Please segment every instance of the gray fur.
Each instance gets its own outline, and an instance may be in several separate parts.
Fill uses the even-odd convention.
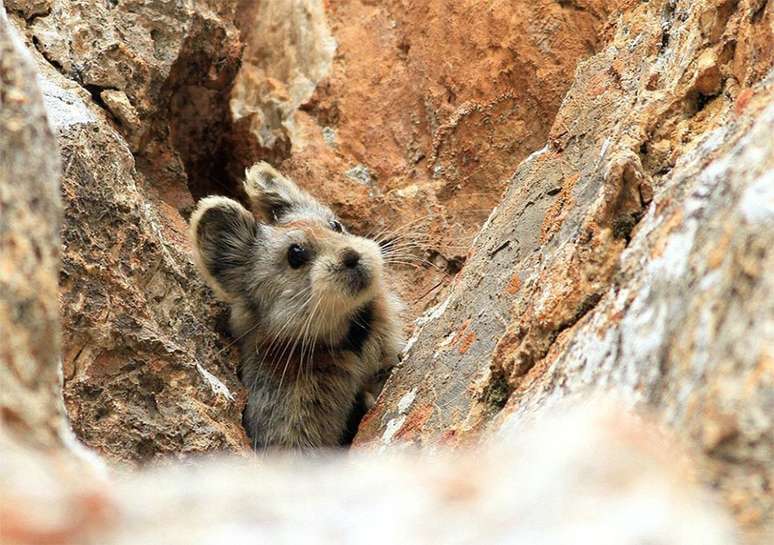
[[[372,389],[377,374],[396,363],[401,345],[400,302],[385,282],[381,251],[375,242],[337,230],[334,213],[268,165],[262,162],[248,169],[244,188],[264,221],[260,221],[237,202],[223,197],[208,197],[200,201],[190,221],[195,260],[207,282],[221,298],[231,304],[231,329],[241,349],[242,380],[249,393],[243,421],[254,447],[308,448],[340,445],[348,420],[358,394]],[[304,247],[310,257],[308,264],[295,269],[288,264],[288,248],[295,243]],[[346,265],[346,255],[356,252],[360,261]]]

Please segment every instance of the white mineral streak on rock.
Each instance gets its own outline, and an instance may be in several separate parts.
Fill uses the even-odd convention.
[[[390,419],[385,426],[385,430],[381,438],[382,442],[386,445],[391,443],[392,440],[395,435],[401,428],[406,419],[406,415],[401,415]]]
[[[58,86],[52,82],[42,77],[38,77],[38,83],[42,93],[45,107],[52,127],[55,131],[60,131],[74,125],[93,123],[96,119],[83,102],[77,95]]]
[[[196,365],[197,369],[213,392],[217,394],[222,395],[231,401],[235,401],[233,395],[229,390],[226,385],[221,382],[218,378],[208,371],[197,362]]]
[[[740,205],[741,211],[747,221],[755,223],[771,222],[774,218],[774,170],[769,170],[763,174],[743,193]]]

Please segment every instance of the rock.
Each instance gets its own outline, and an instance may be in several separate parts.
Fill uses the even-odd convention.
[[[99,94],[100,98],[113,115],[125,129],[127,134],[127,140],[130,144],[130,148],[132,152],[137,152],[139,145],[139,136],[142,126],[136,111],[130,102],[127,96],[124,92],[112,89],[106,89]]]
[[[232,119],[238,129],[230,138],[239,149],[237,155],[241,169],[259,160],[273,157],[277,159],[285,159],[293,141],[300,144],[294,117],[300,106],[308,101],[318,84],[330,71],[336,44],[327,23],[322,0],[312,0],[304,2],[276,1],[257,1],[253,7],[247,2],[237,19],[246,43],[241,65],[230,94],[229,106]]]
[[[18,13],[26,19],[30,19],[34,17],[47,14],[51,8],[51,0],[6,0],[5,5],[8,10],[12,12]]]
[[[239,19],[247,49],[230,101],[231,117],[238,120],[231,137],[236,154],[231,169],[235,174],[256,159],[268,159],[335,208],[351,229],[359,233],[377,232],[402,238],[401,255],[394,267],[397,286],[414,316],[439,298],[465,258],[470,241],[500,197],[508,179],[521,160],[544,144],[553,118],[571,81],[576,63],[602,46],[607,16],[627,2],[497,2],[484,5],[478,2],[432,0],[416,3],[263,1]]]
[[[207,0],[198,2],[119,2],[99,0],[51,0],[51,8],[47,13],[30,21],[24,30],[47,61],[63,75],[88,90],[96,104],[108,108],[116,118],[118,130],[130,143],[137,156],[138,168],[152,179],[153,184],[172,205],[182,210],[191,207],[190,198],[181,200],[178,189],[188,186],[198,197],[212,177],[220,176],[220,164],[212,158],[219,153],[225,129],[230,122],[227,118],[227,97],[240,62],[241,46],[238,29],[234,25],[236,1]]]
[[[56,276],[60,258],[59,228],[61,224],[62,207],[58,192],[59,158],[56,153],[41,153],[42,150],[54,150],[56,145],[36,83],[35,68],[20,38],[9,24],[4,11],[0,9],[0,329],[3,339],[0,345],[0,411],[4,433],[38,449],[53,449],[61,445],[62,415],[58,370],[60,366],[61,338]]]
[[[356,444],[406,442],[427,445],[467,443],[506,425],[518,427],[536,411],[567,397],[598,391],[613,392],[629,405],[652,411],[692,447],[706,484],[719,489],[749,537],[771,533],[774,499],[766,485],[774,476],[774,437],[771,369],[774,323],[773,247],[774,117],[774,59],[770,8],[732,2],[649,2],[633,7],[618,20],[613,38],[603,52],[580,64],[574,83],[556,117],[547,145],[520,164],[503,198],[476,239],[470,257],[445,300],[425,318],[402,365],[393,374],[375,408],[362,425]],[[702,25],[710,11],[712,20],[722,19],[722,27],[707,34]]]
[[[726,543],[734,541],[726,519],[700,497],[689,474],[720,494],[750,543],[767,543],[772,527],[772,267],[772,14],[770,2],[714,0],[471,2],[124,2],[37,0],[6,3],[37,64],[37,78],[10,44],[6,18],[0,22],[0,152],[13,158],[0,163],[2,263],[0,324],[15,344],[2,345],[2,449],[3,525],[15,542],[127,543],[164,534],[181,542],[254,540],[256,534],[299,542],[311,531],[323,537],[418,542],[441,538],[528,543],[547,541]],[[247,445],[240,424],[243,396],[223,312],[192,268],[184,220],[197,199],[211,192],[238,197],[241,168],[258,158],[270,160],[334,207],[356,233],[382,232],[402,249],[392,275],[413,314],[434,305],[419,321],[406,356],[361,428],[352,458],[300,462],[275,459],[175,464],[174,457],[226,451],[245,456]],[[78,459],[60,406],[58,329],[52,278],[57,268],[56,147],[60,148],[64,213],[60,295],[66,408],[77,436],[108,460],[136,464],[160,460],[173,467],[99,478]],[[618,417],[547,416],[553,405],[603,392],[616,396]],[[38,85],[56,142],[41,115]],[[654,422],[632,420],[631,412],[650,414]],[[428,451],[418,456],[407,451],[413,443]]]
[[[142,97],[158,99],[165,93],[149,94],[154,87],[101,90],[98,101],[79,82],[67,79],[38,53],[39,80],[45,105],[62,155],[63,171],[61,183],[64,200],[63,251],[59,286],[64,335],[62,362],[65,384],[64,399],[73,428],[82,441],[112,461],[139,463],[165,455],[177,456],[222,450],[241,451],[249,446],[240,422],[244,395],[236,375],[236,355],[225,333],[225,308],[217,304],[194,270],[187,238],[187,225],[177,208],[164,200],[171,192],[155,188],[158,178],[144,176],[123,135],[114,128],[112,118],[99,104],[107,106],[130,141],[141,131],[131,101]],[[185,176],[175,179],[185,192]],[[73,31],[73,27],[62,24],[59,32]],[[101,8],[90,14],[96,18]],[[100,22],[83,20],[79,24]]]
[[[399,286],[413,308],[423,308],[464,260],[463,249],[502,187],[502,180],[491,180],[495,189],[477,197],[487,175],[460,186],[466,205],[456,211],[439,204],[437,193],[447,191],[461,180],[435,178],[436,166],[455,172],[455,152],[436,152],[458,137],[457,126],[465,128],[466,147],[478,137],[505,151],[496,161],[512,166],[541,143],[549,126],[544,120],[556,110],[578,59],[596,48],[607,11],[589,2],[581,15],[549,2],[540,3],[541,16],[523,6],[500,6],[516,26],[502,37],[509,51],[501,58],[467,62],[489,50],[484,38],[501,27],[492,12],[473,38],[468,36],[464,14],[454,12],[449,20],[461,41],[458,50],[437,51],[439,2],[427,13],[411,9],[397,23],[386,6],[323,7],[323,3],[143,3],[52,0],[46,10],[15,20],[36,52],[48,113],[55,127],[64,162],[63,192],[66,202],[63,269],[61,275],[66,405],[75,430],[83,441],[113,460],[141,462],[165,455],[221,449],[241,450],[245,444],[240,425],[242,392],[235,374],[235,354],[226,346],[224,309],[215,303],[191,267],[184,219],[197,199],[211,192],[237,196],[239,170],[257,158],[270,158],[332,204],[357,230],[390,229],[414,221],[416,229],[404,229]],[[545,51],[557,53],[540,72],[541,97],[535,98],[538,81],[508,72],[515,58],[539,59]],[[436,210],[456,227],[441,237],[423,232],[433,223],[409,210],[420,205]],[[384,60],[383,73],[392,79],[363,92],[373,61],[355,52],[361,47]],[[512,157],[510,129],[539,124],[542,128]],[[435,69],[433,58],[444,53],[460,75]],[[525,83],[524,93],[501,99],[516,81]],[[487,128],[489,114],[505,121],[498,129]],[[536,109],[511,104],[521,99],[541,106]],[[483,83],[483,74],[500,72],[496,81]],[[538,68],[532,60],[523,67],[534,76]],[[433,37],[424,36],[424,27],[433,23]],[[479,117],[469,125],[463,111]],[[363,122],[366,111],[373,111],[373,120]],[[412,103],[410,113],[398,106]],[[363,142],[374,151],[364,154]]]
[[[66,403],[76,434],[87,444],[112,459],[141,463],[163,454],[180,455],[222,449],[239,450],[246,445],[240,419],[244,396],[235,374],[236,357],[222,327],[224,309],[216,304],[194,270],[187,242],[186,223],[176,210],[155,196],[147,179],[138,172],[128,146],[99,112],[84,105],[57,74],[44,72],[46,101],[61,101],[63,94],[79,110],[83,108],[87,115],[78,122],[63,124],[53,116],[65,166],[62,183],[65,200],[64,254],[60,282],[63,321],[66,332],[63,361]]]
[[[736,537],[730,520],[687,478],[686,467],[667,439],[644,422],[596,408],[575,408],[568,412],[542,416],[536,428],[500,433],[497,442],[470,452],[418,453],[370,453],[302,459],[270,458],[258,462],[224,459],[148,469],[108,481],[85,478],[51,463],[38,452],[26,452],[13,445],[0,460],[5,544],[16,545],[50,542],[113,545],[153,542],[163,536],[167,544],[252,543],[258,540],[276,543],[452,543],[560,544],[575,540],[585,543],[713,545],[732,545]]]

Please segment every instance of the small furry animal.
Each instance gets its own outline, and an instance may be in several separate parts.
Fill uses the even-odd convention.
[[[260,162],[246,170],[245,190],[262,221],[236,201],[219,195],[201,199],[190,219],[196,265],[215,294],[231,305],[231,328],[241,351],[241,378],[249,393],[243,420],[254,447],[305,448],[337,446],[346,443],[354,432],[353,425],[383,384],[402,347],[399,299],[385,282],[385,267],[381,248],[375,241],[348,233],[331,210],[266,163]]]

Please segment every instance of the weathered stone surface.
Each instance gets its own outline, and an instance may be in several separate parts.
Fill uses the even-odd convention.
[[[113,461],[142,462],[164,454],[178,455],[217,450],[240,450],[248,446],[241,425],[242,391],[235,374],[236,356],[224,332],[224,309],[216,304],[194,270],[187,241],[186,222],[153,186],[156,178],[146,178],[139,169],[126,141],[111,123],[110,116],[128,106],[125,92],[108,89],[99,96],[116,111],[107,114],[81,85],[62,76],[38,55],[39,79],[45,105],[61,151],[63,167],[62,192],[65,202],[60,297],[64,331],[63,367],[65,383],[65,401],[74,430],[83,441]],[[57,153],[53,144],[46,153]],[[185,188],[185,177],[176,180]]]
[[[56,281],[60,248],[58,232],[62,213],[58,190],[59,162],[54,137],[48,125],[39,90],[36,84],[34,65],[22,42],[8,22],[4,12],[0,9],[0,333],[0,415],[5,433],[40,449],[47,449],[59,446],[62,417],[58,372],[61,344],[58,310],[58,289]]]
[[[766,2],[646,2],[624,13],[606,50],[580,65],[575,82],[559,110],[546,146],[522,163],[471,250],[472,255],[444,303],[428,316],[402,366],[394,373],[377,406],[361,427],[358,442],[400,440],[426,444],[466,442],[502,425],[518,426],[535,410],[567,396],[597,390],[614,391],[630,404],[649,408],[693,446],[704,471],[704,481],[719,489],[750,536],[771,530],[774,499],[768,484],[774,476],[774,440],[771,354],[774,346],[773,224],[774,158],[774,88],[771,4]]]
[[[61,280],[67,408],[78,436],[110,458],[138,462],[165,454],[243,446],[239,417],[242,394],[234,373],[235,356],[224,344],[221,307],[215,305],[191,269],[183,219],[195,200],[208,193],[239,194],[234,183],[242,167],[258,158],[269,158],[334,205],[360,232],[416,222],[398,235],[397,280],[412,309],[423,309],[450,274],[462,265],[467,242],[496,199],[511,168],[543,141],[578,59],[599,47],[609,3],[587,2],[578,11],[551,3],[499,5],[470,33],[466,13],[473,5],[447,10],[448,2],[431,2],[429,11],[398,5],[324,4],[320,2],[116,2],[51,0],[45,10],[24,2],[10,5],[31,47],[38,51],[47,108],[63,151],[66,210],[64,232],[65,253]],[[488,144],[476,162],[493,163],[484,174],[469,161],[478,140]],[[435,65],[438,54],[448,59],[444,68]],[[457,38],[441,40],[447,26]]]
[[[67,408],[78,436],[109,459],[138,463],[170,455],[244,449],[240,390],[222,325],[222,313],[191,269],[183,216],[194,200],[210,190],[234,195],[239,166],[266,156],[339,209],[358,231],[411,225],[398,237],[410,259],[427,259],[441,271],[404,268],[399,279],[414,311],[434,299],[433,287],[468,262],[419,331],[403,364],[361,429],[358,441],[384,451],[411,442],[429,447],[423,456],[368,451],[326,461],[222,461],[98,479],[73,460],[65,442],[57,374],[59,355],[54,275],[57,267],[56,153],[30,67],[10,44],[6,19],[0,20],[0,267],[2,417],[0,471],[0,521],[8,543],[133,543],[167,537],[173,543],[279,541],[371,541],[570,542],[734,543],[729,524],[690,484],[693,465],[703,483],[718,489],[750,542],[769,543],[772,529],[774,305],[772,277],[774,88],[771,2],[755,0],[577,2],[370,2],[232,2],[8,1],[7,5],[38,56],[38,84],[61,151],[65,210],[61,287]],[[628,417],[593,416],[577,409],[554,420],[545,408],[600,390],[620,398],[617,413],[650,412],[666,435]],[[473,452],[447,453],[442,446],[486,442]],[[467,241],[497,202],[498,207],[467,253]],[[602,51],[582,64],[566,97],[578,59]]]
[[[14,13],[18,13],[25,18],[29,19],[38,16],[47,14],[51,8],[51,0],[6,0],[5,5],[8,10]]]
[[[135,153],[140,170],[151,177],[151,183],[174,206],[182,210],[191,208],[190,196],[182,198],[180,190],[188,184],[195,190],[204,184],[216,185],[210,178],[220,176],[221,160],[217,159],[228,122],[227,96],[240,62],[241,48],[239,32],[234,24],[237,1],[155,2],[84,0],[50,0],[50,10],[25,24],[27,34],[48,62],[69,79],[77,83],[93,95],[93,102],[111,113],[113,123]]]
[[[186,223],[175,209],[152,195],[148,181],[135,169],[135,162],[125,143],[99,112],[87,105],[55,73],[45,74],[44,95],[48,103],[55,102],[70,113],[52,116],[61,148],[65,170],[62,185],[66,204],[63,237],[63,261],[60,279],[62,312],[66,334],[63,366],[66,386],[65,398],[74,429],[83,441],[114,460],[145,461],[162,454],[183,454],[222,449],[239,449],[245,445],[241,422],[242,392],[235,375],[235,357],[220,325],[224,309],[216,304],[194,271],[186,240]]]
[[[554,115],[572,80],[576,63],[602,47],[607,16],[630,1],[581,1],[481,2],[450,0],[367,2],[273,1],[257,2],[254,11],[246,10],[240,23],[246,43],[244,62],[231,96],[232,117],[239,119],[232,134],[233,145],[240,149],[231,168],[235,171],[258,158],[270,160],[332,205],[356,232],[381,232],[385,237],[398,236],[400,252],[394,265],[398,287],[414,315],[432,302],[464,262],[470,241],[499,198],[514,169],[528,154],[544,145]],[[331,58],[329,32],[337,50]]]

